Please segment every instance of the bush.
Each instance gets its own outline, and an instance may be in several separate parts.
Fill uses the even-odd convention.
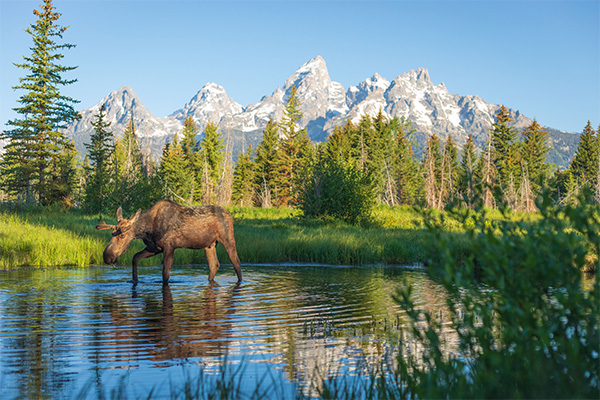
[[[354,224],[368,219],[375,203],[375,194],[369,178],[352,163],[346,163],[337,159],[321,158],[314,167],[312,178],[306,187],[301,198],[300,205],[305,216],[315,218],[330,218],[337,219]]]
[[[550,205],[549,197],[538,204],[543,218],[530,222],[502,220],[490,221],[484,213],[463,212],[454,214],[462,219],[478,253],[460,258],[451,239],[438,233],[438,221],[431,224],[430,236],[440,251],[441,280],[450,293],[448,305],[458,341],[455,355],[443,350],[440,320],[436,317],[418,309],[410,299],[410,288],[403,290],[397,299],[411,317],[411,330],[427,351],[420,355],[400,355],[400,376],[407,380],[407,392],[420,398],[598,398],[600,394],[599,367],[599,284],[596,278],[590,287],[584,289],[582,278],[587,254],[599,252],[600,208],[584,200],[580,201],[581,206],[559,209]]]

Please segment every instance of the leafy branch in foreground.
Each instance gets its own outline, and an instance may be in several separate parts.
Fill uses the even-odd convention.
[[[483,212],[460,211],[453,214],[461,219],[477,251],[464,257],[459,253],[451,237],[439,235],[439,220],[431,222],[430,237],[440,251],[441,280],[450,294],[447,301],[453,325],[459,339],[454,355],[443,349],[441,327],[435,316],[419,309],[410,299],[410,288],[403,289],[396,298],[410,316],[413,333],[428,351],[418,355],[399,355],[400,373],[406,378],[407,392],[421,398],[598,398],[600,391],[599,283],[597,279],[585,289],[583,269],[589,261],[585,258],[591,253],[597,256],[600,248],[600,207],[585,199],[578,202],[583,205],[557,209],[548,196],[537,203],[543,217],[535,222],[490,221]]]

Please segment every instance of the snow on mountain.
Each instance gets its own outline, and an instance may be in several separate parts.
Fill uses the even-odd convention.
[[[364,115],[376,116],[380,111],[387,117],[402,117],[408,119],[416,130],[417,154],[421,154],[427,134],[434,133],[444,139],[451,134],[459,146],[465,142],[470,133],[479,147],[483,147],[500,106],[486,102],[478,96],[451,94],[443,83],[434,85],[430,79],[428,70],[424,68],[409,71],[389,81],[377,73],[345,91],[341,84],[331,80],[324,58],[317,56],[303,65],[284,82],[283,87],[279,87],[256,103],[243,107],[227,96],[225,89],[215,83],[208,83],[182,108],[165,118],[156,118],[147,110],[131,88],[126,86],[108,95],[95,106],[81,112],[82,118],[67,129],[67,135],[74,138],[79,150],[85,152],[84,144],[93,131],[91,123],[101,104],[107,104],[107,118],[117,136],[121,136],[127,123],[133,118],[139,138],[146,142],[155,158],[159,157],[162,146],[181,130],[185,117],[192,116],[201,131],[209,120],[218,124],[223,133],[230,134],[235,155],[249,144],[256,146],[262,137],[262,131],[270,119],[280,121],[284,114],[285,103],[290,93],[292,86],[296,87],[303,117],[299,123],[301,127],[305,127],[312,141],[324,141],[337,125],[344,125],[348,119],[357,124]],[[559,165],[564,165],[572,156],[575,150],[569,137],[561,134],[559,139],[555,130],[551,130],[551,140],[557,144],[554,158]],[[532,121],[518,111],[510,110],[516,128],[523,128]]]
[[[187,117],[191,116],[202,130],[208,120],[215,123],[219,123],[224,120],[229,120],[235,115],[244,112],[243,107],[227,96],[225,89],[221,86],[215,83],[208,83],[182,108],[169,116],[178,120],[182,124]]]
[[[128,123],[133,119],[136,132],[141,141],[142,147],[154,155],[166,143],[166,139],[179,129],[178,123],[167,118],[158,118],[151,114],[129,86],[125,86],[109,94],[94,106],[80,112],[81,118],[69,126],[64,132],[67,137],[71,137],[79,151],[86,153],[85,143],[89,143],[90,136],[93,132],[92,124],[102,105],[105,105],[106,116],[104,121],[112,123],[110,128],[117,138],[122,136]]]

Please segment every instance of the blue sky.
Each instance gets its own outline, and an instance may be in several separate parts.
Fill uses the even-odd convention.
[[[125,85],[130,85],[149,110],[158,117],[166,116],[184,105],[209,81],[224,87],[230,97],[245,107],[270,93],[307,60],[319,55],[325,59],[331,78],[346,87],[357,84],[377,72],[389,80],[412,69],[426,67],[434,84],[445,83],[450,93],[481,96],[486,101],[511,107],[547,126],[580,133],[589,119],[596,129],[600,121],[600,1],[208,1],[141,1],[55,0],[54,4],[62,15],[59,24],[69,26],[64,41],[76,44],[76,48],[65,52],[64,65],[77,65],[78,69],[64,77],[79,79],[76,84],[64,89],[64,93],[81,101],[77,109],[90,108],[109,93]],[[16,115],[12,110],[21,92],[11,89],[26,72],[12,65],[30,52],[31,37],[23,31],[36,20],[32,12],[43,0],[0,0],[0,125]]]

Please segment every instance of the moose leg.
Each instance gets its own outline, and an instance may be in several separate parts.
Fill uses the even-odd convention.
[[[238,283],[242,281],[241,267],[241,263],[237,254],[235,241],[236,240],[232,239],[221,242],[225,248],[232,263],[238,279]]]
[[[145,249],[135,254],[133,258],[132,265],[132,278],[133,282],[137,282],[138,278],[137,267],[140,260],[146,258],[156,255],[156,253],[154,253],[145,248]]]
[[[210,247],[205,248],[205,252],[206,256],[209,266],[209,282],[213,282],[217,272],[220,266],[217,256],[216,249],[216,243],[213,243]]]
[[[170,273],[173,265],[174,257],[174,249],[165,249],[164,251],[163,262],[163,285],[167,285],[170,277]]]

